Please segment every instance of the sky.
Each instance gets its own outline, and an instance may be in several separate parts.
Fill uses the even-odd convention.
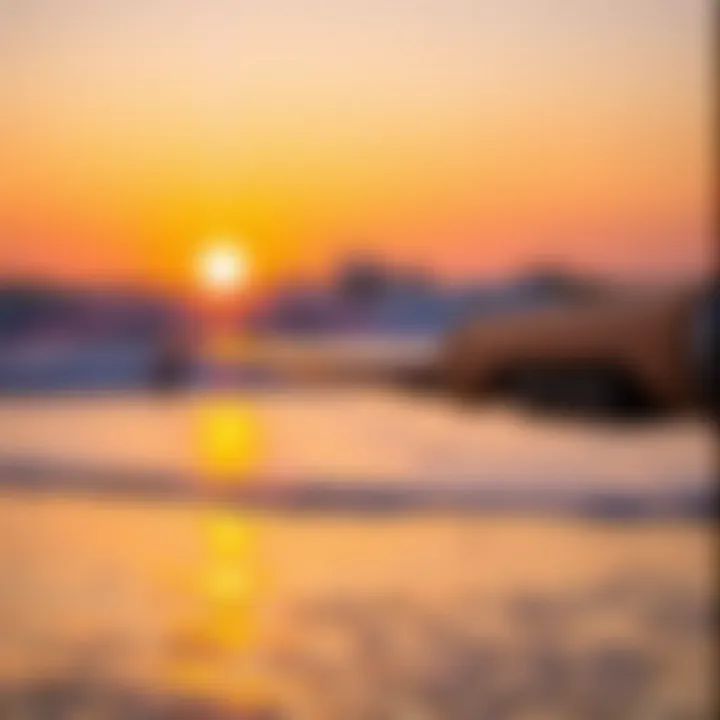
[[[169,283],[191,283],[193,256],[209,237],[231,234],[248,250],[257,280],[296,273],[323,274],[346,252],[366,247],[399,262],[428,266],[449,277],[491,274],[545,262],[614,273],[697,273],[708,264],[711,207],[710,136],[710,0],[137,0],[0,0],[0,272],[86,280],[130,278]]]

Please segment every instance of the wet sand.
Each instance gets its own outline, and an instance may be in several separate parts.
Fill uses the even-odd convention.
[[[144,396],[68,397],[4,400],[0,405],[0,458],[31,458],[39,462],[123,469],[134,472],[206,473],[209,459],[199,446],[217,454],[228,451],[215,442],[205,442],[213,435],[226,444],[231,435],[236,447],[228,459],[241,474],[251,467],[253,475],[276,481],[314,480],[336,484],[359,477],[398,487],[460,480],[480,485],[562,485],[575,488],[642,489],[706,488],[714,476],[715,455],[713,430],[692,417],[634,426],[532,418],[505,407],[489,407],[463,411],[444,398],[415,398],[379,389],[354,390],[289,388],[216,396],[201,393],[167,398]]]
[[[655,498],[668,492],[710,489],[714,459],[709,430],[689,419],[642,428],[603,427],[532,420],[498,407],[465,414],[437,399],[411,399],[380,392],[296,391],[225,396],[42,398],[4,401],[0,407],[0,718],[77,717],[82,707],[88,718],[297,718],[309,720],[535,718],[700,718],[711,710],[714,537],[709,524],[683,516],[600,513],[593,522],[567,508],[556,514],[548,504],[471,507],[439,510],[459,479],[476,489],[519,490],[533,501],[561,489],[594,497],[609,490]],[[425,492],[426,505],[358,509],[358,488],[379,487],[386,502],[390,488]],[[272,501],[264,504],[210,500],[200,488],[266,490]],[[174,711],[166,704],[204,698],[215,706]],[[309,489],[310,503],[277,502],[297,496],[292,489]],[[247,707],[274,710],[275,716],[247,714]],[[30,473],[17,472],[17,461],[30,461]],[[186,480],[196,491],[181,494]],[[330,490],[340,501],[327,504]]]
[[[411,514],[386,518],[331,514],[243,514],[226,509],[4,494],[0,500],[0,674],[8,687],[19,678],[84,678],[85,684],[100,683],[273,707],[292,718],[419,717],[427,718],[536,717],[690,718],[710,716],[712,675],[713,529],[696,523],[600,523],[510,516],[504,518]]]

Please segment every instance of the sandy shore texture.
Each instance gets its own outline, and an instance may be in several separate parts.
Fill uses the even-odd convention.
[[[0,718],[95,718],[368,720],[603,719],[675,720],[710,716],[712,702],[714,589],[712,529],[690,514],[608,512],[561,512],[539,500],[572,494],[594,500],[609,492],[653,500],[667,493],[705,491],[711,487],[714,456],[710,431],[691,419],[631,428],[525,418],[503,407],[464,413],[437,398],[410,398],[382,391],[296,390],[215,396],[203,394],[163,398],[128,396],[5,399],[0,406]],[[377,512],[401,495],[427,501]],[[490,490],[513,500],[501,509],[487,504]],[[200,494],[201,489],[244,491],[242,503],[221,493]],[[486,504],[471,508],[469,489]],[[456,504],[442,506],[454,489]],[[247,502],[263,492],[265,503]]]
[[[239,475],[245,472],[270,480],[319,479],[336,484],[357,476],[398,486],[458,480],[484,484],[563,484],[574,487],[655,489],[703,487],[711,483],[716,465],[712,430],[692,418],[637,425],[607,425],[569,420],[530,418],[503,406],[462,411],[446,399],[409,397],[380,390],[283,389],[222,396],[201,394],[164,398],[142,396],[68,397],[4,400],[0,405],[0,458],[31,458],[49,463],[72,463],[142,472],[205,473],[232,442],[234,449],[226,460],[237,465]]]
[[[482,518],[420,515],[373,518],[333,514],[242,514],[220,507],[200,507],[4,494],[0,500],[0,658],[2,718],[47,716],[20,714],[37,703],[51,703],[63,718],[90,706],[87,717],[384,718],[709,718],[713,697],[714,539],[712,529],[697,523],[596,523],[518,517]]]

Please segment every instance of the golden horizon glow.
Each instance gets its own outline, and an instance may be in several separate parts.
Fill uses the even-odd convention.
[[[2,272],[85,279],[118,277],[185,283],[198,238],[214,227],[242,228],[253,240],[253,278],[326,272],[346,250],[360,247],[392,259],[425,265],[448,277],[507,270],[542,260],[615,271],[661,268],[674,272],[707,264],[713,228],[711,0],[635,0],[628,2],[549,0],[397,0],[269,0],[262,2],[174,0],[107,2],[96,0],[0,0],[0,261]]]

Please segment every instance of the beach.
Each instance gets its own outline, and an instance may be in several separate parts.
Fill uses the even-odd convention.
[[[715,601],[712,527],[701,517],[680,513],[633,515],[577,514],[571,506],[540,502],[547,495],[595,498],[605,489],[650,499],[686,488],[700,492],[712,488],[710,432],[692,420],[629,429],[587,426],[524,417],[505,407],[466,415],[433,401],[374,393],[277,393],[160,398],[115,396],[5,400],[0,408],[0,460],[0,629],[3,638],[0,671],[4,717],[54,691],[55,705],[94,707],[94,717],[111,717],[116,703],[131,703],[134,717],[180,717],[158,709],[204,702],[192,717],[362,718],[593,717],[636,718],[707,717],[712,707],[712,609]],[[489,489],[516,489],[506,505],[487,505]],[[459,487],[476,501],[463,508],[442,503]],[[382,506],[399,488],[424,502]],[[359,503],[357,489],[365,482],[378,493],[373,504]],[[252,503],[240,490],[266,486],[266,502]],[[313,490],[301,504],[283,501],[314,481]]]

